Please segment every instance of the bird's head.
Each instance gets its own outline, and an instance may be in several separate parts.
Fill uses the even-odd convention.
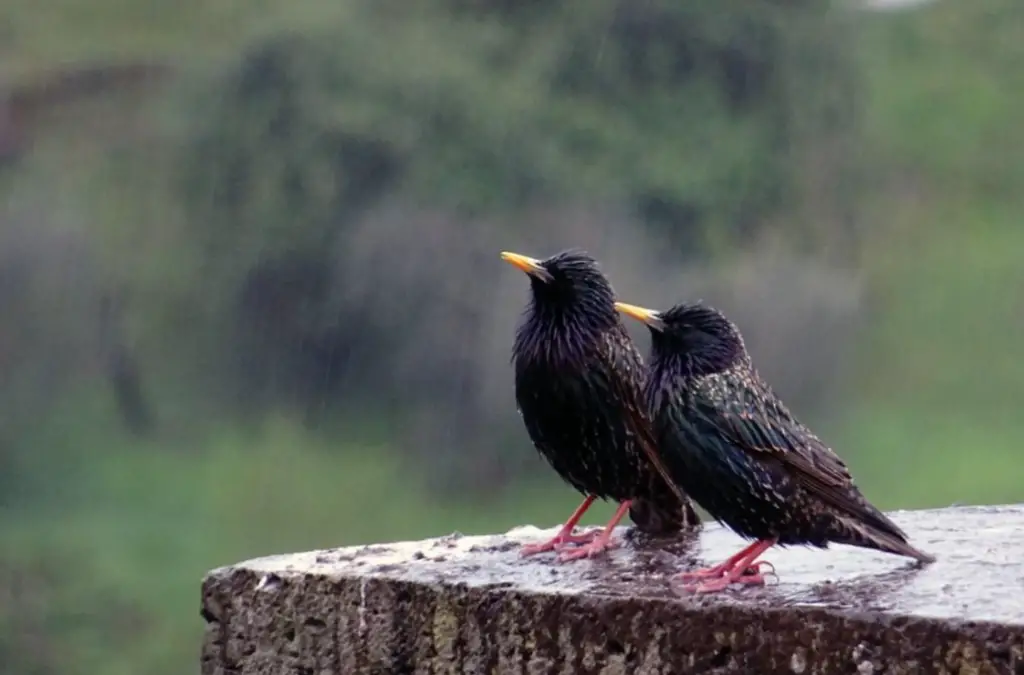
[[[595,259],[581,249],[571,249],[542,260],[515,253],[503,252],[500,257],[527,274],[530,278],[534,312],[554,320],[569,314],[588,318],[595,327],[605,327],[616,324],[618,320],[614,307],[614,292],[610,283],[600,269]]]
[[[651,350],[652,362],[677,363],[695,375],[714,373],[725,369],[748,357],[743,339],[737,327],[721,312],[709,306],[699,303],[682,303],[664,311],[659,311],[616,301],[615,308],[622,313],[646,324],[651,332]]]

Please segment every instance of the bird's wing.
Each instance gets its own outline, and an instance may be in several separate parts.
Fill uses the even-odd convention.
[[[779,403],[761,403],[760,401],[775,401],[774,395],[767,391],[765,396],[751,396],[744,400],[720,401],[706,390],[697,393],[696,409],[707,424],[726,441],[757,459],[779,462],[795,482],[814,496],[833,507],[889,532],[896,526],[865,502],[853,485],[852,478],[845,464],[833,451],[801,424]]]
[[[644,364],[639,353],[632,344],[624,327],[620,327],[622,335],[630,346],[630,349],[601,349],[601,357],[610,373],[621,374],[609,378],[613,392],[623,403],[626,413],[626,422],[646,458],[670,488],[682,504],[689,506],[689,499],[673,479],[663,462],[642,400],[642,389],[639,384],[645,376]]]

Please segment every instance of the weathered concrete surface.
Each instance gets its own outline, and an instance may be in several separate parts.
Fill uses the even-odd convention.
[[[546,536],[535,528],[522,528],[503,536],[461,537],[261,558],[211,572],[203,583],[203,615],[207,622],[202,658],[203,675],[448,673],[603,674],[705,673],[982,674],[1024,673],[1024,506],[956,508],[891,514],[917,545],[940,558],[931,566],[916,569],[904,559],[850,548],[772,550],[768,556],[780,574],[780,584],[699,597],[678,595],[668,581],[670,574],[720,560],[739,549],[741,540],[711,524],[701,535],[668,544],[632,541],[607,558],[560,565],[549,556],[519,559],[518,543]]]

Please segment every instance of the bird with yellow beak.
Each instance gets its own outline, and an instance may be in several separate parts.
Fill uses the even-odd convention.
[[[595,555],[615,545],[611,533],[628,511],[639,530],[659,535],[699,526],[699,519],[689,500],[674,486],[667,483],[655,465],[657,455],[642,401],[643,363],[614,306],[614,290],[594,259],[585,252],[572,249],[542,260],[511,252],[501,253],[502,259],[529,275],[531,294],[525,316],[516,333],[513,349],[516,402],[528,434],[536,449],[566,482],[586,496],[583,502],[550,541],[523,547],[524,556],[578,544],[576,549],[560,553],[563,561]],[[575,534],[575,527],[595,499],[613,500],[619,504],[616,513],[600,533]]]
[[[715,592],[736,584],[764,584],[761,568],[775,569],[759,556],[774,545],[827,548],[830,543],[848,544],[909,557],[920,563],[933,562],[934,557],[911,546],[905,533],[861,494],[842,459],[796,418],[755,370],[739,330],[722,312],[701,303],[683,303],[662,312],[626,303],[614,304],[619,311],[648,325],[652,339],[644,397],[664,464],[672,480],[686,490],[710,515],[752,543],[720,564],[681,575],[683,580],[705,580],[684,587],[697,592]]]

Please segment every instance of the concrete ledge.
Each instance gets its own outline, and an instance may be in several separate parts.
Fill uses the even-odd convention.
[[[483,673],[643,675],[704,673],[889,674],[946,673],[968,675],[1024,673],[1024,506],[955,508],[892,514],[917,545],[940,558],[934,565],[917,569],[902,559],[840,546],[828,551],[793,549],[769,551],[781,578],[778,586],[739,589],[711,596],[678,596],[669,584],[668,575],[728,556],[743,542],[712,524],[702,533],[669,543],[631,540],[607,559],[560,565],[544,555],[520,560],[516,548],[521,541],[541,538],[547,532],[525,527],[500,536],[461,537],[267,557],[212,571],[203,582],[202,614],[207,623],[202,654],[203,675],[301,674],[305,675]]]

